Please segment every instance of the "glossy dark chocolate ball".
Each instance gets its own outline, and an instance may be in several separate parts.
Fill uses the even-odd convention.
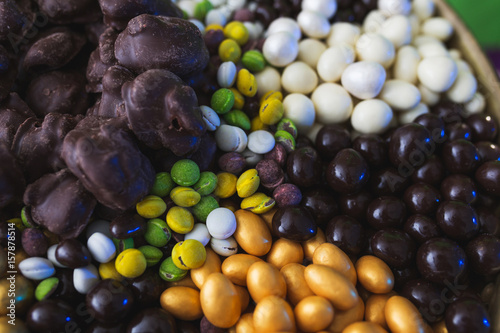
[[[475,174],[475,179],[480,186],[489,194],[496,196],[500,196],[500,161],[491,161],[482,164],[477,170]]]
[[[305,241],[315,236],[317,231],[317,227],[313,217],[307,208],[300,206],[289,206],[285,207],[279,208],[274,215],[272,221],[272,226],[274,234],[283,238],[295,241]]]
[[[478,217],[474,209],[468,204],[458,201],[444,201],[439,207],[436,214],[436,222],[439,227],[446,235],[455,240],[460,241],[467,241],[479,233],[479,222]]]
[[[431,282],[424,279],[418,279],[407,282],[403,287],[401,291],[401,295],[409,299],[417,308],[422,315],[424,319],[431,323],[434,323],[440,320],[443,316],[446,308],[446,304],[441,295],[441,288]]]
[[[372,227],[378,230],[393,227],[398,227],[402,226],[407,216],[407,210],[403,201],[396,197],[388,196],[384,196],[375,199],[370,203],[366,211],[366,220]]]
[[[377,196],[388,195],[396,195],[402,193],[411,183],[410,178],[402,175],[396,168],[392,167],[387,167],[373,172],[372,176],[370,180],[370,189],[373,194]]]
[[[414,240],[421,244],[428,240],[432,238],[438,237],[443,234],[434,220],[429,217],[424,215],[417,214],[409,217],[404,224],[403,228],[405,232],[409,234]]]
[[[365,247],[366,238],[363,226],[358,221],[351,217],[346,215],[339,215],[330,220],[327,225],[325,231],[325,235],[327,242],[332,243],[348,254],[355,255],[359,254]]]
[[[368,165],[360,153],[351,148],[347,148],[340,151],[330,163],[328,166],[326,173],[326,178],[329,186],[335,191],[344,194],[349,194],[357,192],[363,188],[369,180],[370,174]]]
[[[442,151],[442,156],[443,162],[445,166],[451,173],[470,174],[474,172],[479,165],[480,162],[478,153],[476,148],[472,142],[462,139],[453,141],[449,142],[444,145]]]
[[[387,164],[388,156],[388,151],[387,144],[380,136],[376,135],[359,135],[352,143],[352,148],[359,152],[367,162],[372,168],[379,168]]]
[[[126,318],[133,306],[134,302],[134,297],[132,292],[129,287],[116,280],[106,279],[98,283],[90,290],[86,296],[86,304],[89,311],[98,321],[111,323],[118,322]]]
[[[475,299],[469,298],[463,298],[455,301],[448,306],[445,315],[446,326],[449,332],[460,333],[486,333],[490,332],[490,318],[484,305]]]
[[[413,173],[411,177],[414,182],[421,182],[426,183],[433,186],[439,186],[441,181],[444,179],[446,172],[444,165],[439,157],[433,155],[420,167],[416,169]]]
[[[430,185],[423,183],[418,183],[409,187],[405,192],[403,197],[405,202],[406,206],[411,213],[416,214],[430,215],[434,214],[438,207],[441,201],[441,193],[437,189]]]
[[[322,167],[322,162],[316,150],[311,147],[305,147],[294,150],[288,157],[287,162],[287,174],[291,181],[291,182],[300,187],[310,187],[316,185],[321,181]]]
[[[360,192],[353,194],[341,195],[338,200],[341,213],[352,217],[359,221],[365,221],[366,217],[366,211],[370,203],[373,199],[372,194],[366,190],[361,190]]]
[[[315,140],[315,145],[318,152],[325,161],[329,161],[334,158],[339,151],[345,148],[349,148],[351,145],[351,139],[350,134],[348,130],[336,124],[332,124],[323,126],[318,133]]]
[[[500,146],[492,142],[488,141],[482,141],[480,142],[476,142],[475,145],[479,156],[481,161],[484,162],[499,160],[500,158]]]
[[[67,303],[61,300],[46,300],[35,303],[29,310],[26,316],[26,323],[31,332],[44,333],[54,333],[65,332],[69,329],[76,331],[82,328],[80,324],[73,308]]]
[[[405,232],[397,229],[390,228],[378,231],[371,238],[371,248],[374,254],[385,262],[390,266],[396,268],[404,268],[410,266],[414,261],[416,250],[416,245],[413,239]]]
[[[303,194],[301,204],[305,208],[309,209],[318,226],[323,225],[336,215],[338,214],[339,208],[337,203],[334,197],[331,193],[324,189],[320,188],[316,188],[307,191]]]
[[[426,159],[433,154],[436,148],[436,143],[432,140],[430,130],[419,124],[411,123],[398,128],[391,134],[389,145],[389,158],[394,167],[398,168],[401,172],[403,176],[409,176],[414,172],[415,168],[422,166]]]
[[[172,333],[177,332],[176,328],[176,324],[175,320],[171,314],[164,310],[160,308],[149,308],[141,311],[136,315],[131,320],[127,327],[127,333],[138,333],[149,332],[168,333]]]
[[[466,253],[472,269],[476,272],[482,275],[493,275],[500,272],[500,239],[493,235],[487,234],[483,234],[476,237],[469,242],[466,247]]]
[[[498,132],[498,128],[496,123],[494,119],[490,115],[484,114],[473,114],[465,119],[465,123],[468,125],[471,130],[472,134],[472,138],[474,142],[483,141],[494,141],[496,137]]]
[[[58,245],[55,252],[55,257],[61,264],[71,268],[75,268],[84,267],[91,263],[92,258],[88,249],[77,239],[72,238],[61,241]]]
[[[461,201],[468,204],[471,204],[475,202],[477,197],[477,190],[475,182],[469,177],[465,175],[458,174],[454,174],[449,176],[442,181],[441,186],[441,193],[446,201],[447,200]]]
[[[140,216],[136,214],[124,213],[111,221],[110,228],[110,232],[113,237],[119,239],[124,239],[138,236],[143,235],[146,231],[146,223],[144,219]]]

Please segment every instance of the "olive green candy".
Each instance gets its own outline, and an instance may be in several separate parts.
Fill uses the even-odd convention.
[[[226,88],[221,88],[216,91],[212,96],[211,101],[211,108],[219,114],[224,114],[230,111],[234,105],[235,97],[232,91]]]
[[[287,118],[282,118],[279,122],[277,126],[277,131],[285,131],[289,133],[293,136],[294,139],[297,139],[298,134],[298,130],[296,126],[293,122],[293,121]]]
[[[201,195],[193,189],[189,187],[182,187],[180,186],[173,189],[170,194],[170,197],[175,204],[182,207],[191,207],[197,204],[201,200]]]
[[[251,122],[249,118],[246,113],[240,110],[233,110],[223,115],[223,119],[227,122],[226,123],[230,125],[239,127],[242,129],[247,131],[251,129]]]
[[[114,244],[116,249],[116,253],[118,254],[128,249],[130,249],[134,248],[134,242],[133,238],[121,239],[113,238],[112,240]]]
[[[144,237],[147,242],[151,245],[157,247],[162,247],[166,245],[171,238],[172,233],[166,222],[160,219],[156,218],[148,221],[146,231]]]
[[[201,173],[200,178],[197,183],[193,184],[193,189],[197,192],[202,196],[205,196],[211,194],[215,189],[217,185],[218,178],[217,177],[214,173],[209,171],[206,171]]]
[[[172,179],[171,175],[167,172],[162,172],[156,174],[155,180],[150,194],[155,196],[162,197],[168,196],[170,192],[176,185]]]
[[[265,58],[261,52],[257,50],[251,50],[244,53],[241,60],[243,64],[243,66],[252,72],[259,72],[263,70],[265,68],[266,64]]]
[[[295,150],[296,143],[294,137],[289,132],[282,130],[281,131],[277,131],[274,136],[276,141],[276,143],[281,143],[284,147],[287,152],[291,152],[291,151]]]
[[[196,4],[194,11],[194,18],[195,18],[203,22],[206,15],[209,11],[213,9],[213,6],[211,2],[207,0],[204,0]]]
[[[217,201],[214,197],[210,196],[204,196],[197,205],[193,206],[192,209],[193,214],[196,218],[197,219],[202,222],[206,222],[206,220],[208,216],[214,209],[219,208],[219,205]]]
[[[199,180],[200,176],[200,170],[198,166],[194,161],[187,159],[182,160],[178,161],[173,165],[170,173],[173,181],[177,184],[181,186],[190,186],[194,184]]]
[[[32,220],[28,217],[29,211],[28,213],[29,208],[26,206],[24,206],[21,211],[21,218],[22,222],[26,228],[33,228],[37,226],[31,222]]]
[[[41,301],[50,297],[54,292],[58,286],[59,284],[59,279],[55,277],[51,277],[44,280],[40,282],[40,284],[36,287],[35,292],[35,298],[39,301]]]
[[[150,267],[155,265],[160,261],[163,256],[163,252],[159,249],[153,246],[149,245],[145,245],[138,248],[138,250],[143,254],[146,259],[147,267]]]
[[[167,257],[161,264],[159,269],[159,273],[160,277],[166,281],[170,282],[174,282],[178,281],[182,279],[187,275],[188,271],[189,270],[184,270],[177,267],[173,262],[172,257]]]

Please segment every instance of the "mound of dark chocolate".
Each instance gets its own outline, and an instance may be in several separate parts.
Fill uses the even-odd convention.
[[[174,17],[155,16],[144,14],[131,19],[127,27],[118,37],[115,44],[115,55],[118,63],[138,73],[151,69],[166,69],[181,77],[185,77],[201,71],[206,67],[209,59],[209,54],[200,31],[194,24],[188,21]]]
[[[99,5],[97,0],[35,0],[38,4],[39,8],[47,15],[51,22],[59,24],[78,23],[86,23],[96,21],[101,15]]]
[[[17,70],[13,60],[5,48],[0,44],[0,101],[6,98],[9,94],[11,87],[15,80],[17,74]]]
[[[14,156],[5,144],[0,143],[0,208],[3,208],[12,203],[21,199],[25,188],[25,183],[24,178]]]
[[[149,193],[155,178],[155,172],[150,162],[140,151],[131,135],[116,123],[116,118],[109,121],[102,122],[99,126],[95,126],[96,122],[91,126],[92,122],[88,122],[89,126],[80,126],[69,133],[65,137],[61,155],[70,170],[79,178],[86,189],[93,193],[97,200],[102,204],[110,208],[120,210],[127,210]]]
[[[32,23],[35,18],[33,13],[31,10],[31,0],[2,0],[0,3],[0,40],[5,40],[15,44],[19,38],[22,38],[26,30],[30,29]]]
[[[35,116],[35,114],[31,111],[26,103],[21,99],[17,93],[11,93],[7,99],[0,104],[0,142],[5,144],[10,147],[19,126],[27,119]]]
[[[121,93],[121,89],[124,83],[133,81],[135,77],[132,72],[121,66],[111,66],[106,72],[102,80],[102,88],[103,90],[101,99],[99,103],[99,107],[94,111],[93,115],[110,118],[112,117],[125,116],[125,108],[123,99]]]
[[[125,108],[130,127],[138,138],[152,149],[169,148],[176,156],[187,155],[193,152],[198,148],[201,136],[205,133],[206,129],[198,103],[197,97],[193,89],[185,84],[181,79],[171,72],[164,70],[150,70],[136,77],[132,82],[125,83],[122,88],[122,96],[125,102]]]

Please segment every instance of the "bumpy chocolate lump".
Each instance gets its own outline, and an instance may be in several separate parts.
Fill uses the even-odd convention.
[[[21,99],[17,93],[11,93],[7,99],[0,104],[0,142],[5,143],[9,148],[11,145],[14,137],[16,133],[19,126],[27,119],[35,116],[35,114],[31,111],[26,103]]]
[[[122,95],[125,102],[125,107],[130,126],[138,138],[148,146],[154,149],[158,149],[164,147],[169,149],[178,156],[190,154],[196,150],[200,142],[200,137],[205,133],[206,129],[194,90],[188,86],[176,75],[166,70],[150,70],[138,76],[134,81],[123,84]]]
[[[156,16],[144,14],[131,19],[127,27],[118,37],[115,44],[115,55],[119,64],[139,73],[152,69],[166,69],[181,77],[185,77],[201,71],[206,67],[209,59],[209,54],[200,31],[194,24],[186,20],[173,17]]]
[[[96,21],[101,15],[99,5],[96,0],[36,0],[40,8],[48,17],[50,21],[58,24],[79,23],[86,23]]]
[[[24,178],[15,158],[5,144],[0,143],[0,208],[3,208],[21,198],[25,188]]]
[[[70,132],[65,138],[61,155],[69,168],[81,181],[87,190],[93,193],[100,203],[110,208],[120,210],[126,210],[130,208],[149,192],[154,182],[155,172],[149,160],[142,154],[129,133],[114,123],[115,119],[111,119],[111,123],[105,122],[97,127],[86,127],[82,126]]]

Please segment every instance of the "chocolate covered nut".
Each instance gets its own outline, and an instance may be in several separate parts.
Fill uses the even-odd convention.
[[[444,145],[442,151],[442,159],[445,166],[451,173],[469,174],[473,173],[480,164],[479,157],[476,147],[469,141],[462,139],[449,142]]]
[[[21,99],[17,93],[11,93],[3,102],[0,106],[0,142],[5,143],[9,148],[11,145],[14,137],[19,126],[27,119],[31,117],[35,117],[35,115],[29,108],[25,102]]]
[[[115,323],[124,320],[132,309],[134,304],[134,297],[129,285],[125,285],[118,281],[111,279],[107,279],[97,283],[89,292],[86,296],[86,304],[89,311],[98,321],[102,322]]]
[[[142,198],[149,193],[154,181],[155,173],[150,161],[140,152],[131,135],[121,128],[112,124],[120,119],[113,119],[95,127],[83,127],[73,130],[65,137],[62,149],[61,156],[65,161],[71,171],[79,178],[86,189],[93,193],[99,202],[113,209],[120,210],[126,210],[133,206]]]
[[[442,233],[437,225],[434,220],[424,215],[417,214],[409,217],[406,221],[403,227],[404,231],[410,235],[414,239],[419,243],[423,243],[428,240],[432,238],[439,237]]]
[[[63,140],[67,133],[75,127],[80,118],[65,114],[51,113],[46,116],[41,124],[36,118],[29,118],[19,127],[12,143],[12,151],[16,155],[21,166],[24,171],[28,183],[32,182],[47,173],[58,171],[66,166],[60,156]]]
[[[143,310],[134,316],[130,322],[127,327],[127,333],[144,332],[152,332],[165,333],[176,332],[176,322],[172,315],[168,312],[160,308],[149,308]],[[179,327],[180,333],[185,331]],[[196,331],[193,325],[193,332]],[[184,332],[192,331],[189,329]],[[187,323],[186,321],[181,323]]]
[[[317,231],[317,227],[313,217],[307,209],[301,206],[287,206],[279,208],[272,218],[272,228],[274,233],[280,237],[294,241],[305,241],[315,236]]]
[[[500,160],[500,146],[491,142],[487,141],[482,141],[475,143],[476,148],[478,152],[478,154],[482,162],[486,162],[496,160]]]
[[[364,158],[355,149],[347,148],[339,151],[335,157],[328,166],[326,173],[326,178],[329,186],[335,191],[344,194],[351,194],[357,192],[362,189],[364,185],[368,182],[370,175],[370,171]]]
[[[348,130],[338,125],[334,124],[330,124],[322,127],[318,133],[316,137],[315,144],[317,150],[321,156],[324,160],[328,161],[334,158],[337,153],[342,149],[351,147],[351,138],[350,134]]]
[[[102,79],[102,95],[97,112],[93,113],[94,115],[104,117],[114,117],[125,116],[125,105],[121,93],[121,89],[124,83],[128,82],[133,80],[135,76],[127,69],[121,66],[112,66],[107,70]]]
[[[141,14],[151,14],[165,16],[170,16],[179,18],[183,17],[182,11],[170,0],[155,0],[151,1],[131,0],[120,1],[118,2],[114,0],[99,0],[99,4],[104,15],[104,22],[110,26],[117,30],[121,30],[125,29],[129,20]]]
[[[417,183],[410,186],[404,193],[403,199],[407,207],[411,213],[416,214],[430,215],[434,214],[438,207],[441,201],[441,193],[437,189],[432,186],[422,183]]]
[[[470,128],[472,133],[472,139],[474,142],[483,141],[494,141],[497,135],[498,131],[498,127],[494,119],[490,115],[486,114],[473,114],[466,119],[465,122]]]
[[[88,92],[98,93],[102,92],[102,79],[107,70],[112,64],[105,64],[100,58],[99,49],[95,49],[90,55],[86,71],[87,84],[86,88]]]
[[[275,189],[284,182],[285,176],[283,170],[279,167],[278,163],[273,160],[261,160],[256,166],[260,180],[261,185],[268,189],[273,190]]]
[[[41,230],[36,228],[28,228],[23,231],[22,236],[22,246],[28,255],[32,257],[42,257],[46,255],[48,247],[48,240]]]
[[[463,202],[457,201],[445,201],[440,204],[436,214],[436,223],[445,234],[456,241],[467,241],[479,233],[479,224],[478,217],[474,209],[469,205]]]
[[[67,327],[72,327],[76,329],[81,329],[75,310],[67,303],[61,300],[55,300],[49,299],[34,304],[28,311],[26,320],[28,328],[33,332],[61,332],[65,331]]]
[[[30,29],[35,18],[35,16],[31,9],[31,1],[27,0],[15,1],[17,0],[5,0],[0,3],[0,40],[8,40],[17,44],[23,37],[26,31]],[[15,46],[16,52],[20,50]]]
[[[55,234],[65,238],[73,238],[78,236],[85,228],[94,209],[96,202],[93,196],[84,188],[82,184],[68,169],[65,169],[53,174],[48,174],[44,176],[28,186],[24,194],[24,203],[31,206],[31,213],[33,220]]]
[[[471,268],[479,274],[487,276],[497,274],[500,270],[500,258],[498,254],[500,250],[500,241],[496,236],[488,234],[483,234],[476,237],[469,242],[466,247],[466,253],[471,263]]]
[[[478,184],[489,194],[496,196],[500,196],[500,161],[496,160],[498,161],[493,161],[487,162],[481,165],[477,170],[475,174],[475,178]]]
[[[292,183],[300,187],[310,187],[320,183],[322,172],[322,165],[320,157],[316,150],[310,146],[305,146],[307,147],[298,148],[289,155],[287,161],[287,166],[286,171]]]
[[[366,218],[368,223],[374,228],[378,230],[388,228],[402,226],[406,218],[407,212],[406,206],[403,201],[396,197],[390,196],[382,196],[371,201],[366,211]]]
[[[39,7],[48,17],[51,22],[59,24],[78,23],[86,23],[95,21],[100,18],[101,15],[99,5],[96,0],[36,0]]]
[[[224,154],[219,158],[218,163],[219,168],[223,171],[235,174],[239,174],[246,168],[247,164],[245,158],[241,153],[233,152],[229,152]]]
[[[374,168],[378,168],[384,166],[387,162],[388,157],[387,144],[380,136],[376,135],[372,135],[364,134],[366,135],[361,135],[354,139],[352,143],[352,147],[362,155],[370,166]]]
[[[365,248],[365,243],[366,239],[364,230],[362,225],[352,217],[345,215],[338,215],[331,219],[328,223],[325,230],[325,236],[327,241],[337,246],[348,254],[357,255]]]
[[[398,168],[401,175],[408,177],[414,172],[415,168],[422,166],[427,159],[434,151],[436,143],[433,139],[432,134],[427,128],[419,124],[411,123],[400,127],[393,132],[390,138],[389,147],[389,158],[394,167]]]
[[[17,70],[16,65],[11,56],[4,47],[0,44],[0,101],[4,100],[9,94],[11,90],[17,74]]]
[[[416,251],[416,246],[414,241],[406,232],[393,228],[387,228],[389,229],[380,230],[373,235],[370,240],[370,244],[374,255],[381,259],[391,267],[400,269],[408,267],[413,263]]]
[[[63,240],[59,243],[55,251],[55,257],[58,262],[63,265],[74,269],[87,266],[91,263],[92,258],[90,252],[79,240],[72,238]]]
[[[115,55],[119,64],[139,73],[152,69],[166,69],[181,77],[187,77],[204,69],[208,63],[209,55],[200,31],[195,25],[188,21],[174,17],[156,16],[144,14],[131,19],[126,28],[118,37],[115,44]]]
[[[144,219],[138,215],[130,212],[127,212],[120,215],[111,221],[109,229],[111,234],[114,238],[121,239],[125,239],[142,235],[146,232],[146,223]]]
[[[25,188],[25,180],[20,168],[14,156],[4,143],[0,142],[0,164],[0,208],[3,208],[12,203],[20,200]]]
[[[125,83],[122,88],[122,95],[124,99],[127,116],[132,130],[139,139],[149,147],[156,149],[164,147],[169,149],[176,155],[186,155],[195,151],[200,142],[199,137],[205,133],[206,125],[202,117],[195,92],[181,81],[175,74],[166,70],[153,69],[143,73],[130,82]]]
[[[339,213],[339,208],[337,203],[334,197],[331,193],[324,189],[320,188],[314,188],[307,191],[303,194],[302,199],[301,205],[309,210],[314,217],[317,225],[320,226],[326,223],[332,218]]]

